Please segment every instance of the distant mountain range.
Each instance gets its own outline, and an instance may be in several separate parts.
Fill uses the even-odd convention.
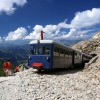
[[[25,62],[27,63],[27,60],[29,56],[29,50],[30,46],[29,48],[29,42],[32,40],[21,40],[17,41],[9,41],[0,43],[0,59],[4,60],[8,60],[8,59],[12,62],[14,66]],[[80,41],[81,40],[59,40],[58,42],[62,43],[68,46],[76,43]]]
[[[12,65],[17,65],[21,63],[27,62],[27,60],[29,56],[29,42],[31,41],[28,40],[26,41],[14,41],[4,42],[0,44],[0,59],[4,60],[8,60],[8,59],[14,64]]]
[[[14,65],[16,65],[20,63],[24,63],[22,62],[26,61],[26,59],[27,59],[29,55],[28,56],[29,53],[28,48],[25,46],[21,47],[23,48],[16,46],[18,47],[7,48],[0,50],[0,59],[8,60],[8,59],[12,62],[13,62]]]

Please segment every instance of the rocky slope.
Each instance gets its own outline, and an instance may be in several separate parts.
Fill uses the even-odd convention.
[[[94,55],[95,53],[97,55],[95,59],[94,57],[89,63],[89,67],[91,67],[95,68],[96,66],[100,66],[100,32],[96,33],[90,40],[86,41],[82,41],[72,46],[72,48],[73,48],[80,51],[85,53]],[[96,60],[96,58],[97,58],[97,59]],[[90,63],[91,63],[91,64],[90,65]],[[88,65],[88,64],[87,63],[87,65]],[[100,70],[100,67],[99,68]]]
[[[72,48],[73,48],[78,50],[89,54],[90,53],[91,54],[95,53],[96,54],[100,54],[100,32],[97,32],[99,33],[95,33],[97,34],[93,36],[92,39],[91,39],[87,41],[82,41],[72,46]]]
[[[10,77],[6,78],[1,78],[0,81],[0,100],[100,100],[100,71],[99,73],[96,69],[95,71],[84,69],[86,70],[67,70],[59,71],[51,73],[36,73],[36,71],[32,69],[30,69],[25,71],[17,73],[17,75],[15,76]]]

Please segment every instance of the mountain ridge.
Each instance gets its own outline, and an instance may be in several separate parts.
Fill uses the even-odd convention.
[[[100,32],[97,32],[92,38],[86,41],[82,41],[78,43],[76,43],[76,44],[72,46],[72,48],[80,51],[86,53],[91,54],[95,53],[96,54],[100,54]]]

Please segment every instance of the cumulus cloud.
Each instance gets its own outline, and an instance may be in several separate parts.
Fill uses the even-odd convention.
[[[28,0],[0,0],[0,13],[6,12],[4,13],[9,14],[15,13],[14,12],[17,8],[15,7],[20,6],[22,7],[25,3],[26,5],[27,1]]]
[[[11,40],[15,40],[22,39],[27,35],[27,30],[25,28],[21,27],[16,30],[12,32],[9,32],[7,37],[5,37],[5,41]]]
[[[87,35],[87,33],[94,30],[95,29],[89,29],[92,27],[96,25],[100,24],[100,8],[93,8],[92,10],[88,10],[81,12],[77,12],[75,15],[75,16],[70,23],[70,24],[67,23],[67,19],[63,22],[61,22],[56,25],[47,25],[44,27],[40,25],[36,25],[33,29],[34,29],[33,32],[28,35],[27,38],[36,39],[38,38],[39,40],[39,34],[42,29],[45,32],[44,37],[48,39],[48,38],[53,39],[76,39],[81,38],[85,39],[83,38],[87,38],[91,35]]]
[[[30,30],[31,26],[30,25],[27,26]]]
[[[48,39],[52,39],[57,36],[61,33],[61,29],[65,28],[69,28],[69,26],[66,22],[65,20],[64,22],[62,22],[56,25],[47,25],[44,27],[41,25],[37,25],[33,28],[33,32],[32,32],[24,38],[27,39],[40,39],[40,32],[42,29],[45,33],[44,34],[44,38],[46,39],[50,38]]]
[[[88,28],[92,28],[90,27],[94,26],[98,24],[100,24],[100,8],[93,8],[92,10],[88,10],[81,12],[77,12],[75,15],[75,16],[70,23],[70,24],[67,23],[67,19],[63,22],[61,22],[56,25],[47,25],[44,27],[40,25],[36,25],[33,29],[34,29],[32,33],[29,34],[29,36],[27,36],[27,38],[36,39],[38,38],[39,40],[39,34],[42,29],[45,33],[44,36],[46,40],[46,38],[49,39],[47,38],[54,39],[82,39],[87,38],[91,35],[87,35],[88,31],[89,32],[94,30]]]
[[[79,30],[72,28],[74,29],[70,29],[69,33],[67,34],[62,35],[60,38],[61,40],[61,38],[66,39],[75,39],[73,40],[78,39],[86,39],[90,37],[90,35],[85,34],[91,31],[94,31],[92,30]]]
[[[70,24],[72,28],[79,28],[90,27],[97,24],[100,24],[100,8],[93,8],[92,10],[88,10],[81,12],[77,12],[74,18],[71,22],[71,24]]]
[[[28,33],[26,29],[22,27],[19,28],[13,32],[10,32],[7,37],[3,38],[7,41],[8,40],[27,39],[40,39],[40,32],[42,29],[45,33],[44,34],[44,38],[47,39],[85,39],[90,37],[92,35],[87,33],[92,32],[92,34],[94,30],[95,30],[97,29],[92,29],[92,27],[94,27],[96,25],[100,24],[100,8],[93,8],[92,10],[88,10],[81,12],[76,13],[75,16],[70,23],[69,25],[67,22],[67,18],[65,21],[61,22],[56,25],[52,25],[52,24],[44,26],[44,27],[41,25],[37,25],[34,27],[32,32],[30,33]],[[30,26],[27,27],[31,28]],[[96,30],[99,31],[100,31],[100,30]]]
[[[2,38],[0,36],[0,42],[2,42]]]
[[[30,34],[23,38],[26,39],[39,39],[40,37],[40,31],[43,30],[43,26],[39,25],[36,25],[33,29],[33,30]]]
[[[67,24],[67,18],[65,21],[58,24],[58,26],[60,29],[63,28],[70,28],[70,26],[71,25]]]
[[[94,8],[91,10],[87,10],[82,12],[78,12],[74,15],[76,16],[74,17],[69,25],[70,31],[66,34],[61,37],[62,38],[69,38],[73,39],[82,38],[86,38],[90,36],[90,35],[85,34],[89,32],[89,29],[87,28],[90,28],[96,25],[100,24],[100,8]],[[83,28],[86,28],[88,30],[83,30]]]

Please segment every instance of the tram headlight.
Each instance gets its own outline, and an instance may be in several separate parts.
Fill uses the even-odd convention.
[[[50,58],[48,57],[45,59],[48,61],[50,61]]]
[[[31,57],[29,57],[28,60],[31,60]]]

